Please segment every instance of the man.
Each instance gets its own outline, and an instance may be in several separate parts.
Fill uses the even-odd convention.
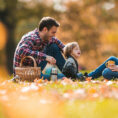
[[[22,58],[26,56],[33,56],[35,59],[39,68],[40,66],[42,71],[43,70],[48,62],[51,64],[56,64],[58,68],[62,71],[63,65],[65,64],[65,60],[61,53],[63,50],[64,46],[61,41],[56,38],[55,36],[59,26],[59,24],[54,18],[48,17],[43,17],[39,23],[39,27],[34,30],[24,35],[18,44],[15,52],[14,57],[13,68],[18,67],[20,64]],[[34,66],[31,64],[33,64],[31,60],[29,59],[25,59],[24,61],[24,65]]]

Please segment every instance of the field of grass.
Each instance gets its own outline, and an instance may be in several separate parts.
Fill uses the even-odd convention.
[[[39,79],[41,80],[36,80],[35,82],[31,83],[26,82],[14,83],[10,80],[5,80],[0,82],[0,106],[1,104],[0,111],[0,118],[118,118],[118,81],[111,81],[103,80],[105,81],[97,80],[93,80],[87,79],[87,80],[83,82],[77,81],[73,81],[69,79],[65,78],[62,79],[64,80],[60,80],[55,82]]]

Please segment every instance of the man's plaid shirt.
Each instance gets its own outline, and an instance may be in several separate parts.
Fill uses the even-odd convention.
[[[18,67],[20,65],[21,59],[22,58],[26,56],[33,56],[35,59],[37,63],[38,66],[42,60],[43,62],[46,58],[46,54],[44,52],[44,48],[45,50],[46,46],[52,43],[56,43],[58,47],[62,50],[64,46],[61,41],[54,37],[48,42],[48,44],[41,39],[39,35],[39,31],[36,27],[36,29],[24,35],[17,46],[16,50],[14,54],[13,68],[16,67]],[[27,61],[27,58],[24,62],[24,64],[32,65],[33,62],[28,59]]]

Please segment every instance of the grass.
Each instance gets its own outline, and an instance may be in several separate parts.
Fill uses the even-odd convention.
[[[0,102],[2,105],[2,107],[0,107],[0,118],[33,118],[31,117],[38,118],[118,118],[118,81],[109,81],[103,80],[105,81],[98,80],[102,78],[100,78],[97,80],[87,81],[83,82],[77,81],[73,81],[69,79],[65,78],[64,80],[60,80],[55,82],[50,81],[38,80],[32,83],[25,82],[15,83],[9,80],[5,80],[0,82]]]
[[[5,117],[2,105],[0,105],[0,118],[5,118]]]
[[[72,103],[71,102],[66,104],[65,106],[66,116],[68,118],[117,118],[118,116],[118,108],[117,110],[118,105],[118,101],[116,100],[109,99],[105,99],[103,100],[87,101],[86,100],[82,101],[84,100],[80,101],[76,101]]]

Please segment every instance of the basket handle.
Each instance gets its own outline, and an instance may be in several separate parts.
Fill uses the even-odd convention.
[[[22,67],[24,59],[27,58],[29,58],[33,60],[34,66],[35,67],[37,67],[37,64],[34,58],[35,57],[30,56],[26,56],[21,59],[20,67]]]

